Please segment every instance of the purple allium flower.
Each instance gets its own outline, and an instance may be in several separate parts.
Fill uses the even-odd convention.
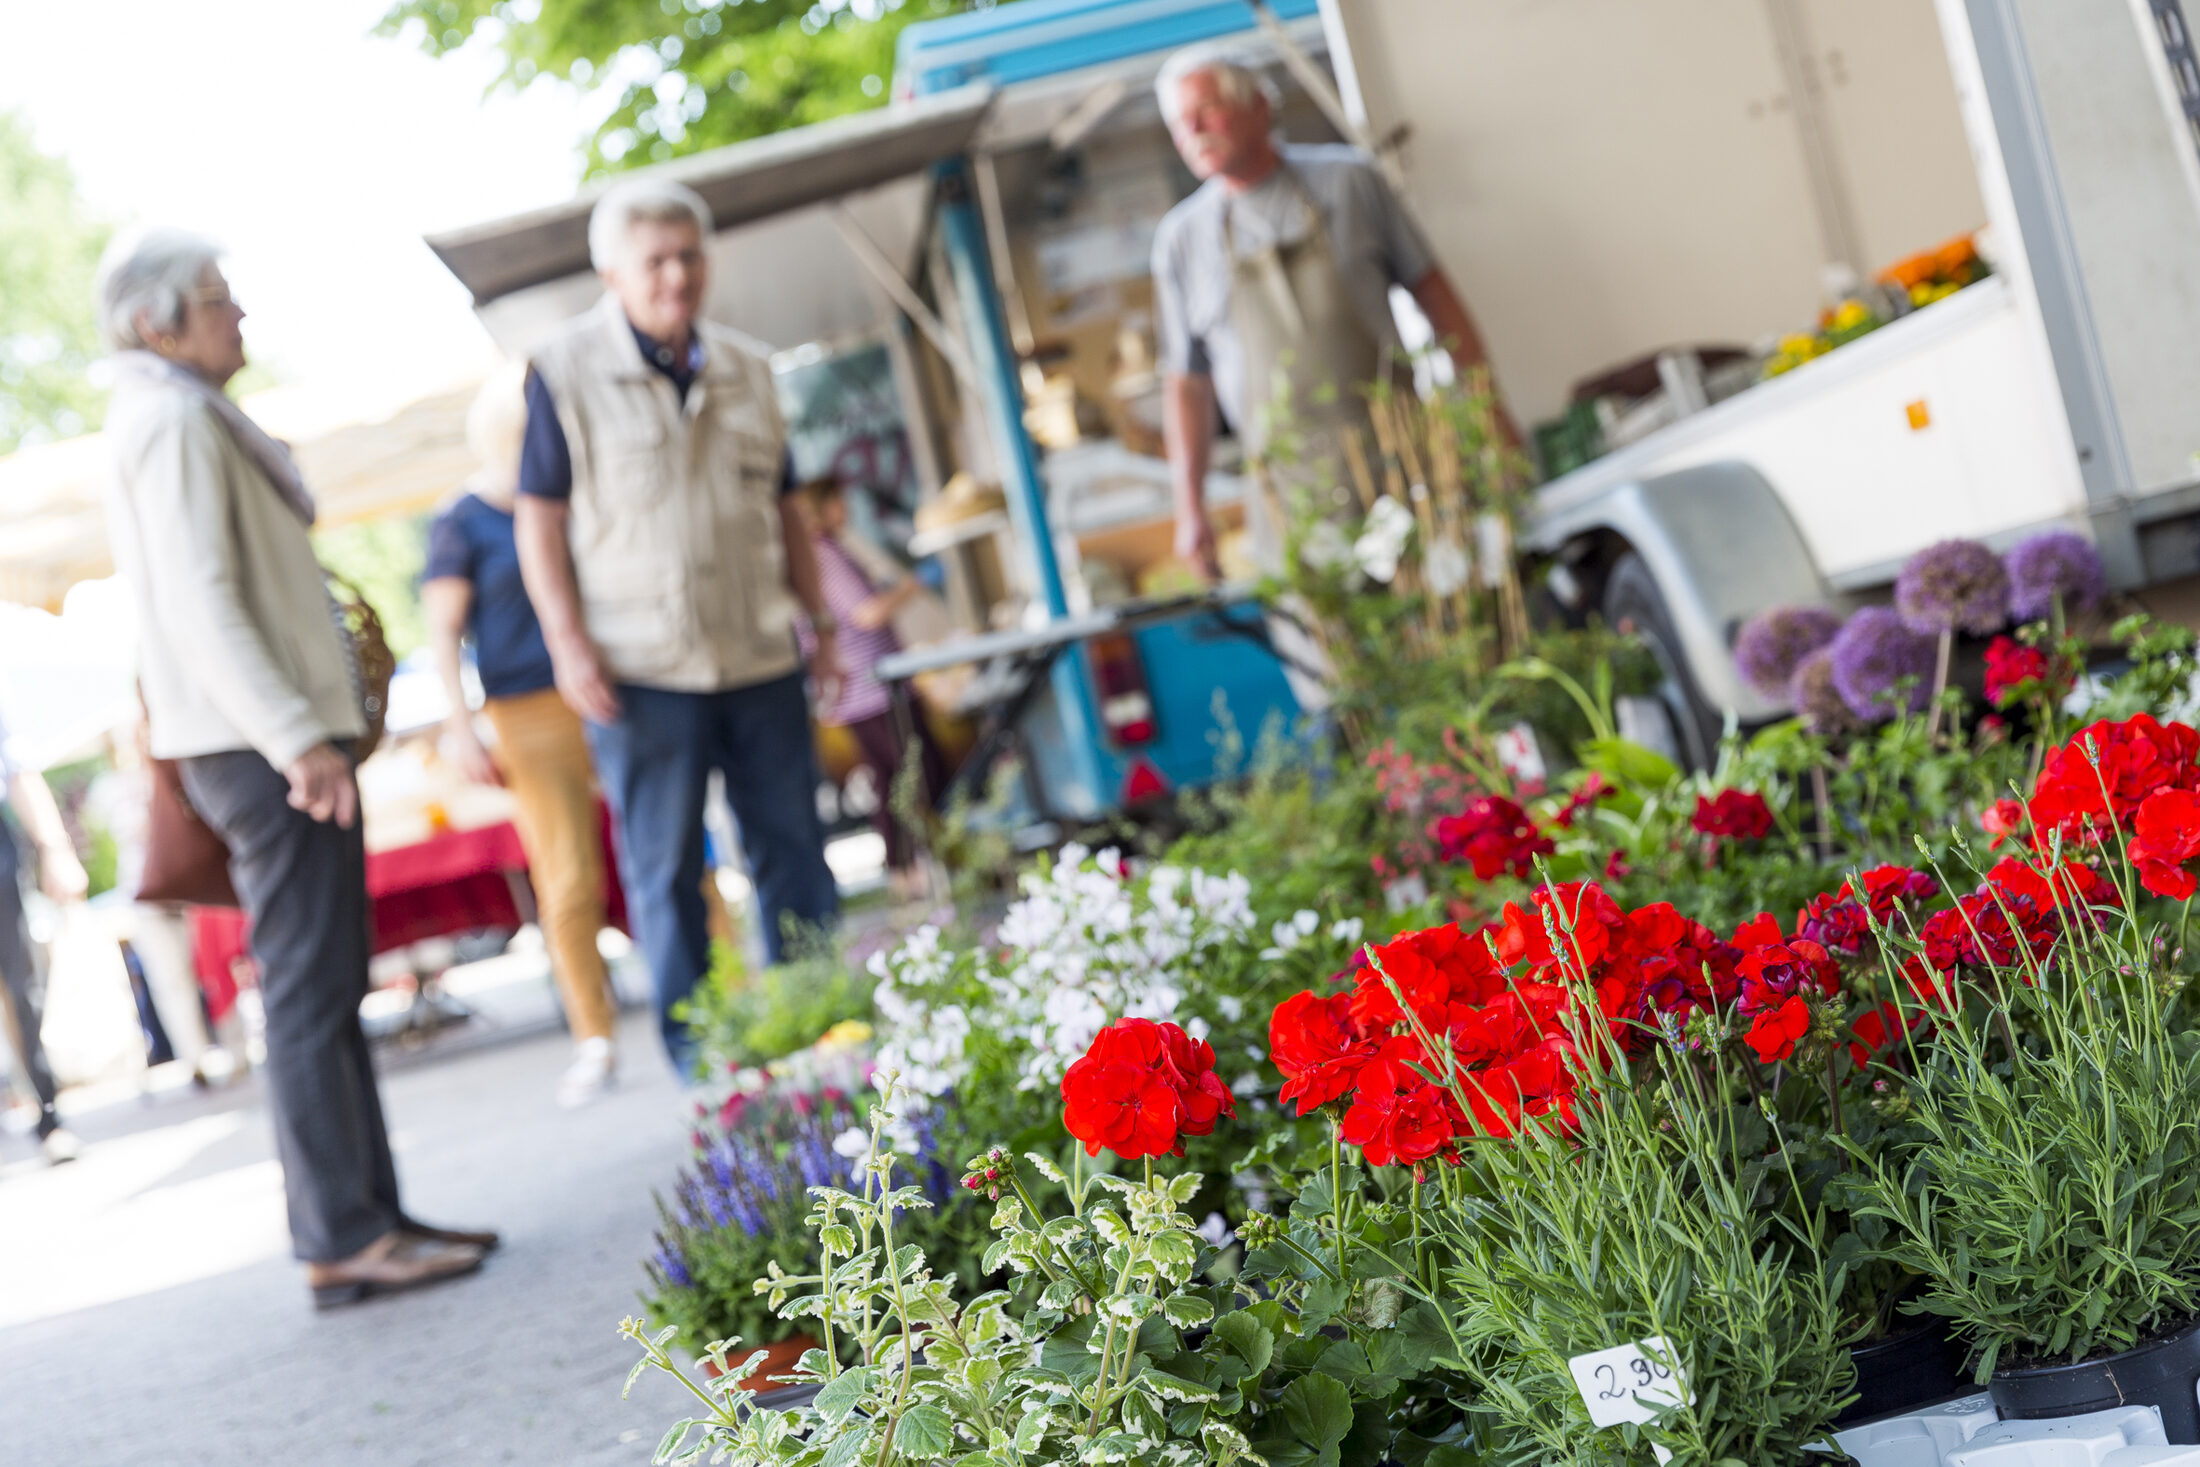
[[[2027,538],[2008,551],[2004,561],[2010,584],[2010,613],[2021,622],[2047,618],[2058,594],[2066,610],[2087,609],[2100,603],[2106,595],[2105,571],[2099,552],[2090,540],[2072,530],[2052,530]]]
[[[1895,714],[1893,693],[1896,684],[1906,678],[1916,679],[1906,696],[1909,711],[1922,710],[1928,700],[1936,653],[1933,639],[1913,631],[1892,608],[1870,606],[1855,613],[1830,645],[1833,684],[1854,715],[1868,723],[1882,722]]]
[[[1823,647],[1805,656],[1797,665],[1787,689],[1789,703],[1807,729],[1822,737],[1835,737],[1855,730],[1861,725],[1834,683],[1833,658],[1831,647]]]
[[[1926,547],[1911,557],[1897,576],[1894,594],[1896,611],[1913,632],[1935,635],[1954,629],[1985,636],[2002,626],[2007,617],[2010,585],[2001,559],[1980,542],[1951,538]]]
[[[1829,644],[1840,628],[1840,617],[1828,608],[1813,606],[1782,606],[1768,608],[1751,617],[1740,630],[1734,646],[1735,663],[1744,678],[1755,690],[1771,699],[1784,694],[1799,663],[1809,654]]]

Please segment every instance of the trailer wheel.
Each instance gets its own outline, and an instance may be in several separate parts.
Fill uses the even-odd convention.
[[[1668,742],[1679,763],[1696,770],[1710,769],[1723,724],[1698,691],[1672,620],[1653,574],[1639,556],[1629,551],[1614,563],[1606,579],[1602,600],[1605,619],[1615,630],[1638,637],[1652,654],[1661,672],[1661,681],[1650,697],[1630,701],[1649,706],[1620,709],[1622,725],[1663,724],[1633,737],[1644,743]],[[1662,730],[1665,740],[1655,738]]]

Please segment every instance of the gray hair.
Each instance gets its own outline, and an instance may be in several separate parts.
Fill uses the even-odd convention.
[[[1178,122],[1177,93],[1180,83],[1200,74],[1212,76],[1222,97],[1236,106],[1246,106],[1258,98],[1266,101],[1272,114],[1280,113],[1283,95],[1273,79],[1241,52],[1211,44],[1199,44],[1176,51],[1165,61],[1156,78],[1155,91],[1164,120],[1173,131]]]
[[[691,221],[707,243],[714,228],[710,207],[693,189],[667,178],[635,177],[614,185],[597,201],[590,214],[588,234],[591,265],[600,272],[613,266],[624,252],[632,226],[638,221],[660,222]]]
[[[180,332],[189,294],[199,287],[207,267],[218,265],[222,250],[204,237],[168,227],[150,227],[119,232],[103,253],[94,279],[98,331],[112,351],[150,349],[150,344],[141,334],[138,317],[143,316],[155,331]]]

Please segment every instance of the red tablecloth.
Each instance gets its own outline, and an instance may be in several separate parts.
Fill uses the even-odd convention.
[[[377,953],[433,937],[454,935],[489,927],[517,927],[522,920],[509,877],[528,868],[515,826],[509,821],[466,830],[449,830],[418,843],[369,853],[366,864],[373,951]],[[217,1019],[234,1002],[235,986],[230,971],[233,960],[248,953],[248,931],[243,912],[232,908],[193,908],[194,962]],[[602,811],[602,836],[607,877],[606,912],[610,924],[625,929],[627,922],[608,809]]]

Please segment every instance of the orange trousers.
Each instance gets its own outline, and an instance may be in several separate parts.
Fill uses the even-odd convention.
[[[569,1027],[576,1040],[613,1035],[617,1009],[597,942],[605,920],[606,875],[591,763],[582,723],[553,688],[517,696],[485,700],[484,710],[496,734],[495,761],[517,804],[517,828],[528,860],[542,928]]]

